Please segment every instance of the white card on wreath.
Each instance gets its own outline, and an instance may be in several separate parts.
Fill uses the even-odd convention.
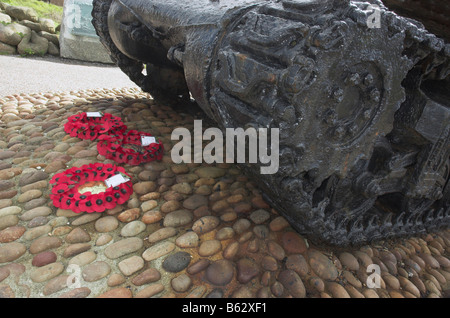
[[[144,147],[149,145],[153,143],[157,143],[156,138],[151,136],[141,136],[141,143],[143,147],[144,145]]]
[[[86,112],[86,116],[89,117],[103,117],[103,114],[100,112]]]
[[[104,181],[107,187],[114,187],[126,182],[128,182],[130,179],[127,177],[121,174],[117,174],[109,178]]]

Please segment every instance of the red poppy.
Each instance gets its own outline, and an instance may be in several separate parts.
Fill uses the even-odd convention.
[[[154,142],[144,146],[142,143],[142,136],[152,137],[152,135],[148,133],[135,130],[131,130],[122,136],[103,135],[99,137],[99,141],[97,145],[98,153],[119,163],[126,163],[132,165],[138,165],[142,163],[157,160],[162,160],[164,150],[164,146],[160,140]]]
[[[67,122],[64,126],[64,131],[73,137],[77,137],[81,139],[85,139],[94,140],[100,136],[104,134],[119,135],[123,135],[127,128],[123,123],[120,117],[114,116],[108,113],[106,113],[100,117],[88,117],[87,113],[84,112],[73,115],[69,117]]]
[[[131,180],[130,176],[126,173],[124,168],[108,164],[95,163],[69,169],[53,176],[50,182],[53,186],[51,191],[50,198],[56,207],[64,209],[69,209],[77,213],[84,212],[92,213],[93,212],[103,212],[107,209],[112,209],[118,204],[123,204],[128,200],[133,191]],[[107,187],[104,181],[119,173],[121,173],[128,177],[130,180],[113,187]],[[87,189],[94,189],[95,186],[100,187],[95,191],[101,191],[97,193],[92,193]],[[88,191],[79,192],[83,189]],[[102,187],[105,189],[103,192]]]

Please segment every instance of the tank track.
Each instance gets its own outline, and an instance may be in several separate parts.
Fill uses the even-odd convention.
[[[286,0],[282,6],[270,5],[250,11],[225,30],[216,57],[218,67],[212,71],[211,104],[216,121],[231,127],[267,127],[280,129],[280,171],[273,175],[260,175],[259,166],[249,165],[242,167],[259,182],[268,201],[286,217],[294,228],[315,242],[341,246],[353,244],[358,245],[377,240],[415,235],[450,227],[449,189],[449,94],[439,96],[432,89],[449,87],[449,44],[429,33],[416,21],[398,16],[385,8],[381,2],[371,1],[381,9],[381,24],[388,36],[366,38],[366,23],[370,12],[367,2],[352,2],[349,8],[340,9],[338,1],[329,1],[329,8],[318,2],[317,8],[308,7],[305,14],[301,3]],[[350,39],[365,41],[365,52],[354,52]],[[431,137],[424,127],[438,125],[442,131]],[[425,185],[427,177],[439,175],[435,184]],[[429,116],[435,107],[442,111],[443,117]],[[252,78],[245,72],[249,69],[256,70]],[[358,103],[353,104],[347,100],[348,95]]]
[[[189,94],[185,85],[181,85],[181,90],[179,83],[173,83],[169,80],[165,80],[165,77],[169,79],[171,74],[164,74],[164,68],[159,68],[151,63],[137,60],[130,58],[120,51],[114,43],[109,33],[108,20],[108,13],[113,0],[93,0],[92,23],[101,42],[109,54],[113,62],[137,85],[144,91],[150,93],[153,98],[162,102],[171,103],[180,102],[185,103],[189,101]],[[141,33],[138,26],[136,29],[135,36],[142,36],[140,40],[144,40],[145,35]],[[143,74],[144,68],[147,74]],[[171,88],[169,84],[173,84]]]
[[[444,89],[450,87],[450,45],[430,34],[416,21],[399,16],[388,10],[380,1],[372,0],[382,11],[382,25],[389,34],[389,42],[369,42],[368,52],[352,60],[351,44],[342,64],[324,64],[326,68],[316,67],[320,60],[340,60],[335,56],[348,39],[366,35],[357,31],[366,25],[369,13],[368,2],[354,2],[331,19],[319,19],[311,13],[303,14],[292,1],[283,1],[284,8],[265,6],[261,9],[249,10],[237,21],[226,28],[217,47],[212,65],[209,91],[213,118],[223,127],[267,127],[280,129],[280,171],[273,175],[261,175],[257,165],[240,165],[243,169],[258,182],[266,198],[290,223],[296,230],[315,242],[338,246],[363,244],[374,241],[397,237],[406,237],[450,227],[450,201],[449,92]],[[106,20],[111,0],[94,0],[93,23],[101,40],[121,69],[144,90],[153,94],[148,79],[142,75],[142,63],[129,59],[116,48],[109,35]],[[267,41],[264,32],[273,33],[277,31],[269,28],[275,19],[284,19],[289,22],[279,35],[280,43]],[[355,112],[339,106],[346,103],[347,91],[356,92],[363,111]],[[306,100],[323,100],[324,107],[312,110],[302,108],[299,96]],[[332,82],[329,86],[314,89],[312,95],[321,90],[327,93],[322,96],[308,95],[308,90],[315,85],[320,74],[331,78],[321,78],[323,83]],[[298,135],[320,140],[314,147],[296,143]],[[319,14],[329,17],[335,13],[335,1],[331,7],[321,6]],[[262,26],[250,41],[243,34],[248,24],[255,32],[259,22]],[[257,75],[244,85],[238,86],[248,77],[239,70],[254,69]],[[302,118],[318,127],[308,132],[298,127]],[[300,33],[314,35],[299,43],[294,35]],[[444,117],[440,127],[436,121],[440,114]],[[338,113],[325,106],[335,105]],[[292,50],[282,48],[288,42]],[[328,74],[328,69],[337,69],[335,73]],[[261,54],[260,47],[270,48]],[[358,26],[348,31],[347,25]],[[319,154],[328,147],[331,151]],[[386,64],[377,63],[378,58]]]

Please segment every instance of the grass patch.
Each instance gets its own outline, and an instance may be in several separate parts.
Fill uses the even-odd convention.
[[[58,24],[62,23],[63,8],[58,6],[41,1],[35,0],[0,0],[2,2],[10,5],[17,6],[23,6],[33,8],[36,12],[40,18],[49,18],[53,20]]]

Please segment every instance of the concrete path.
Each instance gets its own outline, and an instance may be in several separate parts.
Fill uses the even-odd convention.
[[[121,88],[128,87],[137,87],[117,66],[98,63],[90,63],[47,56],[43,57],[36,57],[4,56],[0,55],[0,96],[23,93],[33,93],[54,92],[71,91],[83,89]]]

